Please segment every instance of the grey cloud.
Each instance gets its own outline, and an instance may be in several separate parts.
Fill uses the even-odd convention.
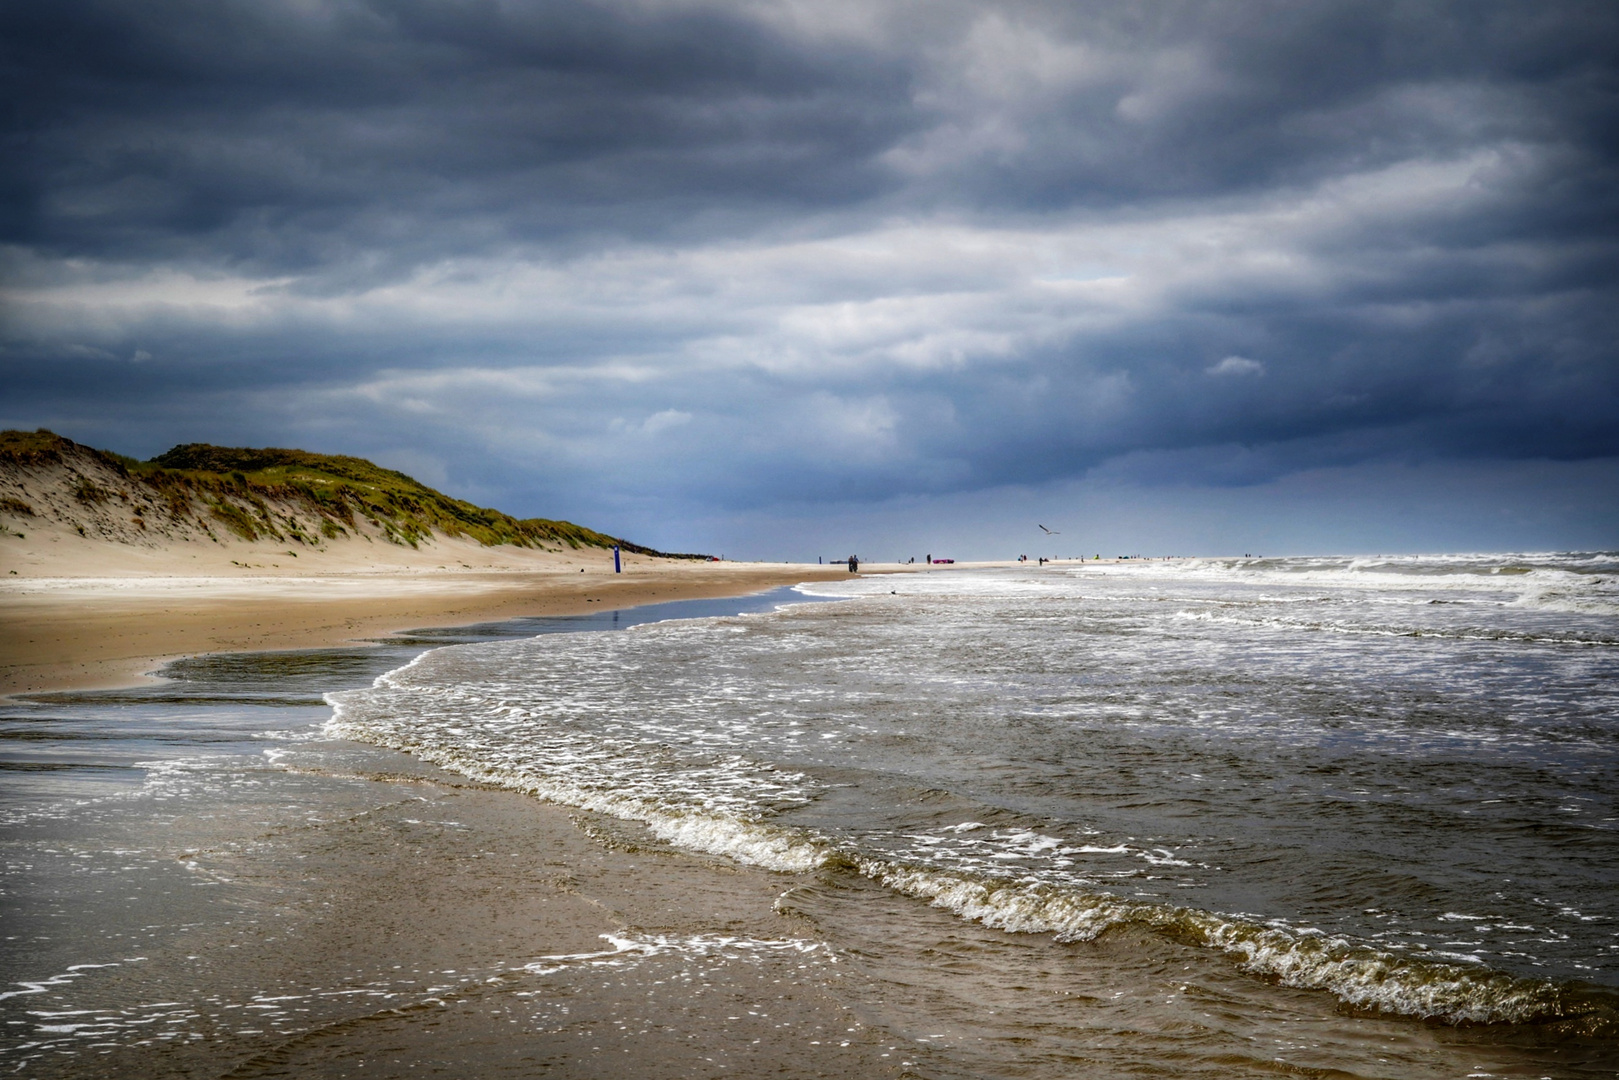
[[[9,10],[3,38],[13,106],[9,156],[7,238],[67,253],[184,257],[311,274],[335,265],[382,273],[439,256],[582,232],[678,233],[695,213],[758,220],[759,207],[843,201],[873,191],[876,181],[866,160],[906,122],[904,73],[849,52],[815,53],[732,14],[694,10],[657,16],[608,5],[546,4],[504,9],[491,4],[355,3],[307,10],[276,5],[201,5],[181,1],[154,5],[87,3]]]
[[[1595,186],[1613,164],[1613,83],[1604,45],[1619,40],[1615,15],[1598,6],[1379,4],[1203,4],[1158,7],[1150,18],[1115,4],[900,9],[873,40],[798,41],[743,6],[648,8],[603,4],[339,3],[307,10],[278,5],[102,2],[11,7],[2,27],[10,98],[7,236],[67,253],[131,250],[313,272],[336,263],[382,271],[442,255],[600,232],[680,236],[685,229],[760,229],[787,211],[943,205],[1015,213],[1242,191],[1502,141],[1564,151],[1563,180]],[[1030,50],[1053,51],[1042,72]]]
[[[1225,357],[1205,370],[1208,375],[1223,377],[1234,377],[1253,376],[1263,374],[1264,366],[1261,362],[1235,355]]]
[[[796,500],[859,501],[1066,482],[1090,472],[1140,483],[1264,484],[1295,470],[1431,458],[1572,460],[1619,456],[1619,236],[1619,14],[1602,5],[1487,3],[872,4],[868,5],[342,2],[306,5],[80,1],[0,11],[0,272],[6,276],[0,363],[9,388],[0,419],[151,454],[184,439],[292,444],[418,460],[497,502],[526,499],[545,514],[653,506],[688,515]]]

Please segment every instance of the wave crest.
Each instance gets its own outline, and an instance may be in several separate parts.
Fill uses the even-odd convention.
[[[1615,1028],[1619,1010],[1599,992],[1580,993],[1547,981],[1517,978],[1500,972],[1391,954],[1342,939],[1234,918],[1196,909],[1134,900],[1107,893],[986,879],[869,859],[855,863],[863,875],[894,890],[995,929],[1021,933],[1047,933],[1064,942],[1092,940],[1109,929],[1134,926],[1187,944],[1215,949],[1236,959],[1242,969],[1295,988],[1329,991],[1345,1004],[1363,1010],[1464,1023],[1522,1023],[1574,1017],[1591,1018],[1604,1028]]]

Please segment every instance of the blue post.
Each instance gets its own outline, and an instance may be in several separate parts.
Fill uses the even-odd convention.
[[[620,552],[620,547],[616,543],[613,547],[615,573],[621,573]]]

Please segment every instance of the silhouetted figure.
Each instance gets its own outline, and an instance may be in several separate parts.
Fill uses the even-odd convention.
[[[848,569],[850,573],[854,573],[858,571],[859,563],[858,557],[854,555],[850,555],[848,558]]]

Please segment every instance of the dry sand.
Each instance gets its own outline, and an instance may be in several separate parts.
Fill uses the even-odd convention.
[[[24,532],[0,533],[0,694],[137,685],[166,660],[201,653],[331,646],[414,628],[452,626],[523,616],[572,614],[674,600],[739,595],[806,581],[847,578],[844,564],[715,562],[623,554],[621,573],[614,573],[612,551],[588,548],[558,553],[439,537],[414,549],[364,535],[298,551],[283,544],[204,538],[139,544],[82,536],[66,523],[34,519]],[[1007,562],[934,566],[863,563],[862,573],[925,572],[1014,564]]]

